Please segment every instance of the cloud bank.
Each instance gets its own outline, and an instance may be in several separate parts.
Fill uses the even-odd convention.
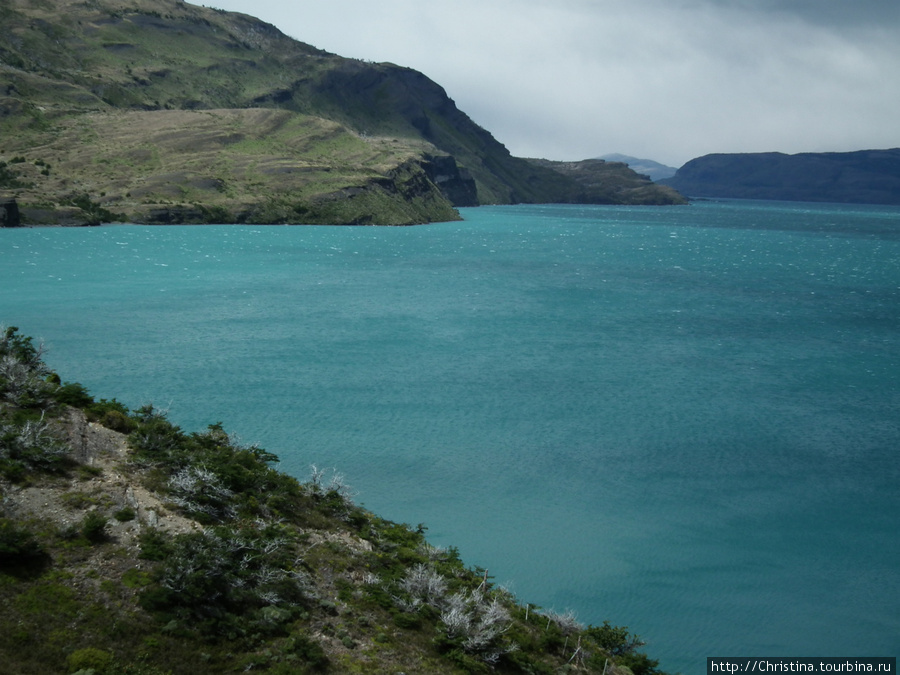
[[[416,0],[325,0],[299,3],[294,0],[216,0],[217,8],[245,12],[274,24],[290,36],[343,56],[395,63],[420,70],[444,87],[459,107],[517,155],[573,160],[616,152],[654,159],[675,166],[710,152],[807,151],[843,151],[900,146],[900,76],[900,3],[895,0],[508,0],[458,0],[453,3],[423,3]]]

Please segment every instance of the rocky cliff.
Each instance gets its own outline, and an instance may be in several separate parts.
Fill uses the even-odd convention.
[[[11,198],[0,198],[0,227],[18,227],[21,223],[18,205],[15,199]]]

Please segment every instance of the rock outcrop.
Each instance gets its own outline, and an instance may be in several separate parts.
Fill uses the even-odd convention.
[[[469,171],[459,167],[455,159],[450,156],[441,156],[427,155],[422,165],[428,178],[436,185],[444,196],[456,207],[478,206],[477,184]]]
[[[17,202],[14,198],[0,198],[0,227],[17,227],[21,225],[20,215]]]

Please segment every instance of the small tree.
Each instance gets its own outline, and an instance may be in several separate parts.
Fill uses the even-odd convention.
[[[631,653],[639,647],[643,647],[646,643],[639,636],[629,632],[627,626],[613,626],[608,621],[604,621],[602,626],[588,626],[585,632],[601,649],[613,656],[623,656]]]
[[[100,513],[96,511],[91,511],[83,518],[81,526],[81,532],[86,539],[93,544],[100,543],[106,540],[107,536],[106,527],[109,520]]]

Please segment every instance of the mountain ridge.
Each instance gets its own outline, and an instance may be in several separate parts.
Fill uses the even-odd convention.
[[[459,218],[454,207],[479,204],[565,201],[576,188],[572,178],[513,156],[501,143],[457,108],[442,87],[413,69],[344,58],[307,45],[248,15],[192,5],[178,0],[8,0],[0,9],[4,30],[0,32],[0,129],[10,141],[0,154],[0,196],[17,196],[24,221],[34,222],[35,215],[71,224],[121,217],[136,222],[293,222],[405,224]],[[283,111],[291,116],[292,135],[278,140],[294,144],[292,169],[297,179],[271,188],[244,161],[248,156],[270,165],[282,159],[278,142],[261,150],[243,142],[236,160],[232,144],[248,139],[265,145],[267,138],[252,128],[205,130],[164,153],[147,141],[138,154],[127,157],[109,141],[108,127],[123,125],[106,117],[128,113],[130,137],[150,135],[160,115],[258,109]],[[189,175],[154,193],[146,188],[167,173],[160,165],[189,165],[194,150],[222,158],[215,166],[194,166]],[[315,140],[327,125],[337,125],[338,151],[309,154],[298,148],[297,137],[309,130]],[[97,166],[118,163],[117,183],[98,180]],[[70,159],[85,144],[96,149],[96,158],[88,162]],[[180,182],[188,186],[182,195],[171,188]],[[446,169],[429,176],[436,162]],[[88,127],[79,139],[72,130]],[[97,205],[85,210],[77,203]]]
[[[809,153],[788,154],[777,152],[761,153],[711,154],[691,160],[681,167],[673,177],[660,182],[693,197],[713,197],[821,202],[889,204],[900,204],[900,148],[881,150],[863,150],[851,152]]]

